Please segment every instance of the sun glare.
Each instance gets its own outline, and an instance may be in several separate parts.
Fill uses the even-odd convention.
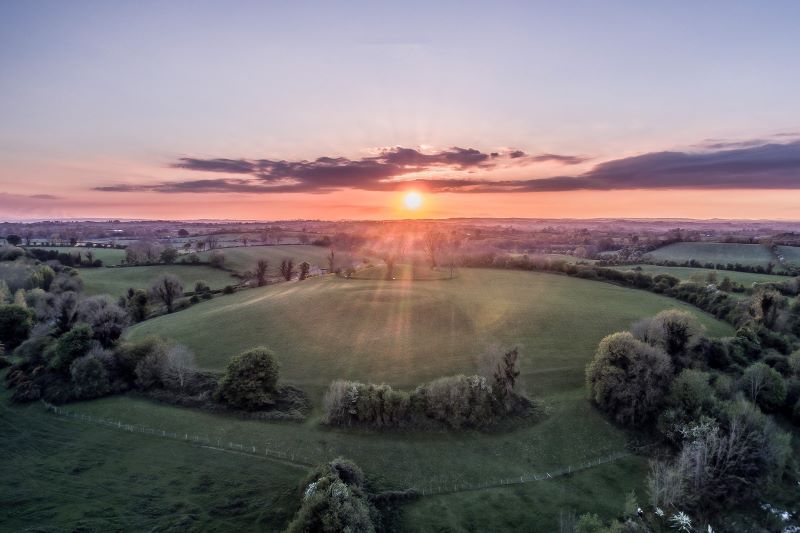
[[[408,210],[417,210],[422,204],[423,200],[420,194],[416,192],[412,191],[406,194],[404,198],[404,204]]]

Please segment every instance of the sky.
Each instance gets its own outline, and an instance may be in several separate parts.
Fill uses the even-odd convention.
[[[800,3],[794,2],[372,2],[59,2],[10,0],[0,4],[0,220],[49,218],[274,219],[369,219],[427,217],[627,217],[760,218],[800,220],[800,31]],[[424,198],[421,209],[406,209],[402,197],[413,189]]]

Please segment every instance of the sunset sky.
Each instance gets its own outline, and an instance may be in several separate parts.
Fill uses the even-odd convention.
[[[800,219],[800,2],[489,2],[54,2],[0,2],[0,216],[1,220],[75,217],[227,219],[466,217],[659,217]],[[402,197],[412,189],[424,200],[419,210],[407,210]]]

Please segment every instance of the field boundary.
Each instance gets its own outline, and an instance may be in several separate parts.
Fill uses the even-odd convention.
[[[197,435],[184,432],[169,431],[136,424],[130,424],[99,417],[79,413],[62,408],[41,400],[42,404],[47,411],[63,417],[123,431],[173,440],[179,442],[186,442],[196,446],[215,451],[245,455],[256,458],[267,459],[306,470],[315,466],[319,461],[314,462],[306,460],[298,454],[255,445],[246,445],[221,439],[213,439],[205,435]],[[462,481],[448,481],[440,480],[415,484],[411,488],[421,497],[434,496],[506,487],[550,480],[618,461],[636,454],[653,445],[646,445],[630,450],[616,451],[603,456],[572,465],[539,472],[529,472],[509,477],[495,478],[480,482],[470,483]]]

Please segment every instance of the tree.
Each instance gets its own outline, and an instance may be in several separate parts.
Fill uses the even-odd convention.
[[[309,263],[304,261],[300,265],[299,280],[305,280],[308,276],[310,269],[310,265]]]
[[[90,325],[94,333],[94,338],[105,347],[110,347],[121,335],[128,323],[128,317],[125,311],[113,301],[111,297],[105,294],[86,298],[78,304],[77,313],[78,320]]]
[[[295,273],[293,259],[287,258],[281,262],[280,270],[281,274],[286,281],[291,281],[291,280]]]
[[[780,373],[763,362],[758,362],[748,367],[744,372],[741,379],[742,387],[752,402],[758,405],[766,411],[771,411],[777,409],[784,403],[787,392],[785,382]]]
[[[59,338],[56,342],[52,360],[50,362],[50,367],[57,371],[65,373],[69,371],[73,361],[89,352],[93,345],[93,332],[89,324],[77,324]]]
[[[435,269],[438,265],[438,255],[444,243],[444,235],[440,232],[434,229],[429,229],[423,236],[423,246],[425,254],[431,269]]]
[[[9,244],[13,246],[17,246],[21,243],[22,239],[19,235],[13,234],[11,234],[6,236],[6,240]]]
[[[689,351],[702,337],[702,327],[694,316],[690,313],[674,309],[669,309],[659,313],[650,320],[647,335],[647,341],[654,345],[662,348],[675,361],[682,356],[686,355]]]
[[[602,410],[613,416],[618,423],[626,425],[637,425],[650,421],[661,406],[673,376],[670,358],[660,349],[649,345],[635,338],[628,332],[620,332],[605,337],[600,343],[596,353],[586,370],[586,379],[591,400]]]
[[[145,290],[137,289],[135,290],[131,288],[128,292],[126,307],[127,311],[133,322],[140,322],[146,319],[147,315],[149,314],[149,299],[148,294]]]
[[[330,273],[334,273],[335,271],[335,262],[336,256],[335,251],[331,248],[326,258],[327,259],[328,267],[328,272]]]
[[[225,254],[221,251],[215,250],[210,253],[209,262],[212,267],[219,268],[223,268],[225,261]]]
[[[513,397],[515,385],[520,373],[518,366],[519,349],[517,347],[505,352],[496,362],[492,377],[495,391],[498,396],[504,403],[507,409],[511,407],[510,400]]]
[[[106,394],[111,390],[109,374],[101,359],[93,355],[86,355],[75,360],[69,368],[71,380],[74,389],[73,392],[76,398],[81,399],[90,399],[100,397]]]
[[[160,258],[163,263],[168,264],[172,264],[177,259],[178,253],[176,249],[172,247],[166,247],[160,254]]]
[[[268,268],[269,264],[267,260],[262,259],[258,260],[256,265],[255,276],[257,281],[257,285],[260,287],[265,285],[267,281],[267,276]]]
[[[165,274],[156,279],[152,284],[150,290],[155,298],[164,303],[168,313],[172,313],[175,300],[183,295],[183,285],[180,279],[171,274]]]
[[[178,231],[178,235],[181,237],[186,237],[190,234],[189,233],[186,229],[181,229]]]
[[[398,236],[388,241],[383,243],[380,252],[380,256],[386,265],[386,280],[394,280],[396,264],[404,257],[406,249],[406,239],[402,236]]]
[[[0,305],[0,341],[9,349],[13,349],[25,340],[28,336],[33,325],[34,314],[31,310],[18,305],[10,304],[5,305]]]
[[[169,388],[175,390],[184,391],[189,384],[192,377],[196,371],[196,362],[194,354],[185,345],[174,345],[167,353],[163,363],[162,374],[162,382]]]
[[[217,400],[245,410],[257,410],[272,406],[275,402],[275,396],[279,374],[279,365],[272,351],[264,347],[257,347],[235,356],[231,359],[215,393]]]

